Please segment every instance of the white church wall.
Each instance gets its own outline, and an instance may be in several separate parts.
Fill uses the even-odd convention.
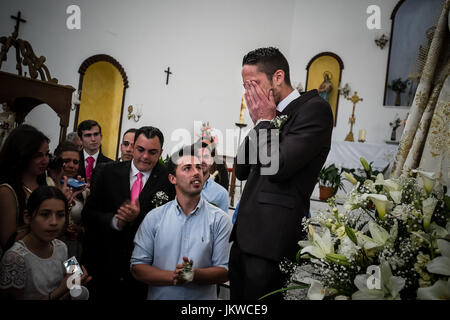
[[[37,127],[50,139],[49,148],[52,153],[58,145],[60,131],[60,127],[59,125],[60,121],[58,116],[55,111],[45,104],[41,104],[33,109],[25,118],[24,123]],[[50,125],[44,125],[48,123]]]
[[[20,26],[20,37],[30,42],[36,54],[45,56],[52,76],[58,78],[60,83],[78,88],[79,75],[78,68],[85,59],[96,54],[108,54],[120,62],[127,74],[130,86],[126,91],[122,133],[129,128],[150,125],[158,126],[166,136],[165,155],[181,142],[170,138],[180,127],[193,135],[194,121],[207,121],[226,136],[226,129],[237,131],[235,123],[238,119],[243,88],[240,72],[243,55],[254,48],[262,46],[277,46],[287,56],[291,66],[291,81],[296,84],[300,81],[305,85],[307,63],[316,54],[323,51],[332,51],[339,55],[344,63],[341,84],[348,83],[365,100],[357,105],[354,132],[356,137],[359,129],[366,129],[368,142],[381,143],[390,136],[389,122],[397,112],[402,119],[409,112],[407,108],[382,107],[382,103],[388,50],[375,47],[374,38],[384,33],[390,35],[390,14],[397,1],[324,0],[316,1],[290,0],[276,1],[268,0],[222,1],[200,0],[178,1],[174,0],[158,1],[133,0],[129,2],[105,0],[60,1],[44,0],[34,1],[20,0],[0,2],[0,35],[10,35],[15,23],[9,16],[20,10],[27,23]],[[349,129],[348,119],[353,105],[340,97],[337,123],[332,139],[343,140]],[[369,4],[377,4],[381,9],[381,30],[369,30],[366,26],[367,14],[366,9]],[[77,4],[81,10],[81,30],[69,30],[66,26],[67,6]],[[127,106],[131,105],[143,104],[143,115],[138,123],[127,119]],[[233,157],[235,150],[232,142],[224,141],[220,147],[225,153]],[[42,129],[59,123],[40,117]],[[15,73],[15,62],[8,61],[3,70]],[[165,71],[168,66],[173,73],[167,86]],[[76,112],[72,112],[68,132],[72,131]],[[245,110],[246,121],[250,126],[251,120]]]
[[[307,74],[306,66],[312,57],[321,52],[330,51],[336,53],[342,60],[345,67],[342,71],[341,86],[348,82],[352,90],[351,94],[356,91],[363,101],[356,104],[355,113],[356,122],[352,130],[356,141],[360,129],[366,130],[367,143],[376,143],[383,144],[385,140],[389,140],[391,132],[389,122],[393,120],[397,113],[402,120],[406,117],[409,107],[383,107],[384,85],[387,67],[389,44],[382,49],[376,46],[374,39],[380,37],[384,32],[389,38],[391,25],[390,15],[398,1],[378,1],[368,0],[352,1],[344,0],[338,1],[318,0],[309,2],[306,7],[301,1],[296,2],[295,15],[291,41],[290,58],[294,83],[302,82],[304,88]],[[350,129],[349,119],[352,113],[353,104],[340,95],[336,127],[333,131],[333,139],[343,141]],[[370,5],[377,5],[380,9],[380,30],[367,28],[367,19],[372,15],[365,12]],[[404,127],[397,129],[398,140]]]

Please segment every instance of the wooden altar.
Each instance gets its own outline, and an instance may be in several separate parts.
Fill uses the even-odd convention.
[[[10,37],[0,37],[0,42],[2,45],[0,53],[0,69],[4,61],[6,61],[8,51],[11,47],[15,47],[17,64],[16,63],[17,74],[0,71],[0,103],[6,102],[10,108],[16,115],[16,123],[19,124],[23,123],[26,116],[32,109],[41,104],[46,104],[55,111],[60,119],[60,131],[59,142],[65,139],[70,116],[72,101],[72,94],[75,89],[71,86],[66,86],[57,84],[58,80],[55,78],[51,78],[49,70],[44,63],[46,59],[44,56],[38,58],[34,53],[30,44],[26,41],[18,38],[19,22],[27,22],[20,18],[20,11],[17,17],[11,17],[17,21],[14,31]],[[23,74],[21,65],[28,66],[29,77]]]

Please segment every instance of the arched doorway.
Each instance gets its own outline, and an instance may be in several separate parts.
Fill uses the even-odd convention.
[[[127,77],[123,68],[115,59],[107,55],[96,55],[85,60],[79,68],[80,78],[79,88],[81,92],[80,97],[81,103],[77,112],[74,130],[75,132],[79,123],[88,119],[96,120],[100,125],[102,129],[102,151],[105,156],[113,159],[117,158],[123,110],[125,95],[125,91],[128,86],[128,82]]]
[[[328,92],[327,99],[332,109],[334,121],[334,126],[336,126],[339,96],[338,89],[340,85],[342,70],[344,67],[343,63],[339,56],[331,52],[322,52],[312,58],[306,67],[307,71],[306,90],[318,89],[327,77],[331,83],[331,91]]]

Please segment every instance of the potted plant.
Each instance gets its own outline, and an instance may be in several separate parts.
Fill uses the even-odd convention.
[[[336,194],[339,188],[343,190],[343,183],[341,179],[342,169],[338,169],[333,163],[327,167],[324,166],[321,170],[318,177],[319,189],[319,200],[325,201]]]

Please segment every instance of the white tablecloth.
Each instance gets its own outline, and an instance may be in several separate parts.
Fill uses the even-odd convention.
[[[368,163],[373,161],[372,168],[378,170],[382,170],[390,163],[389,172],[391,168],[397,153],[398,145],[386,144],[375,144],[355,142],[339,141],[332,141],[331,149],[324,166],[327,166],[334,163],[336,167],[344,167],[349,169],[356,168],[354,169],[362,168],[360,161],[360,156],[366,159]]]

